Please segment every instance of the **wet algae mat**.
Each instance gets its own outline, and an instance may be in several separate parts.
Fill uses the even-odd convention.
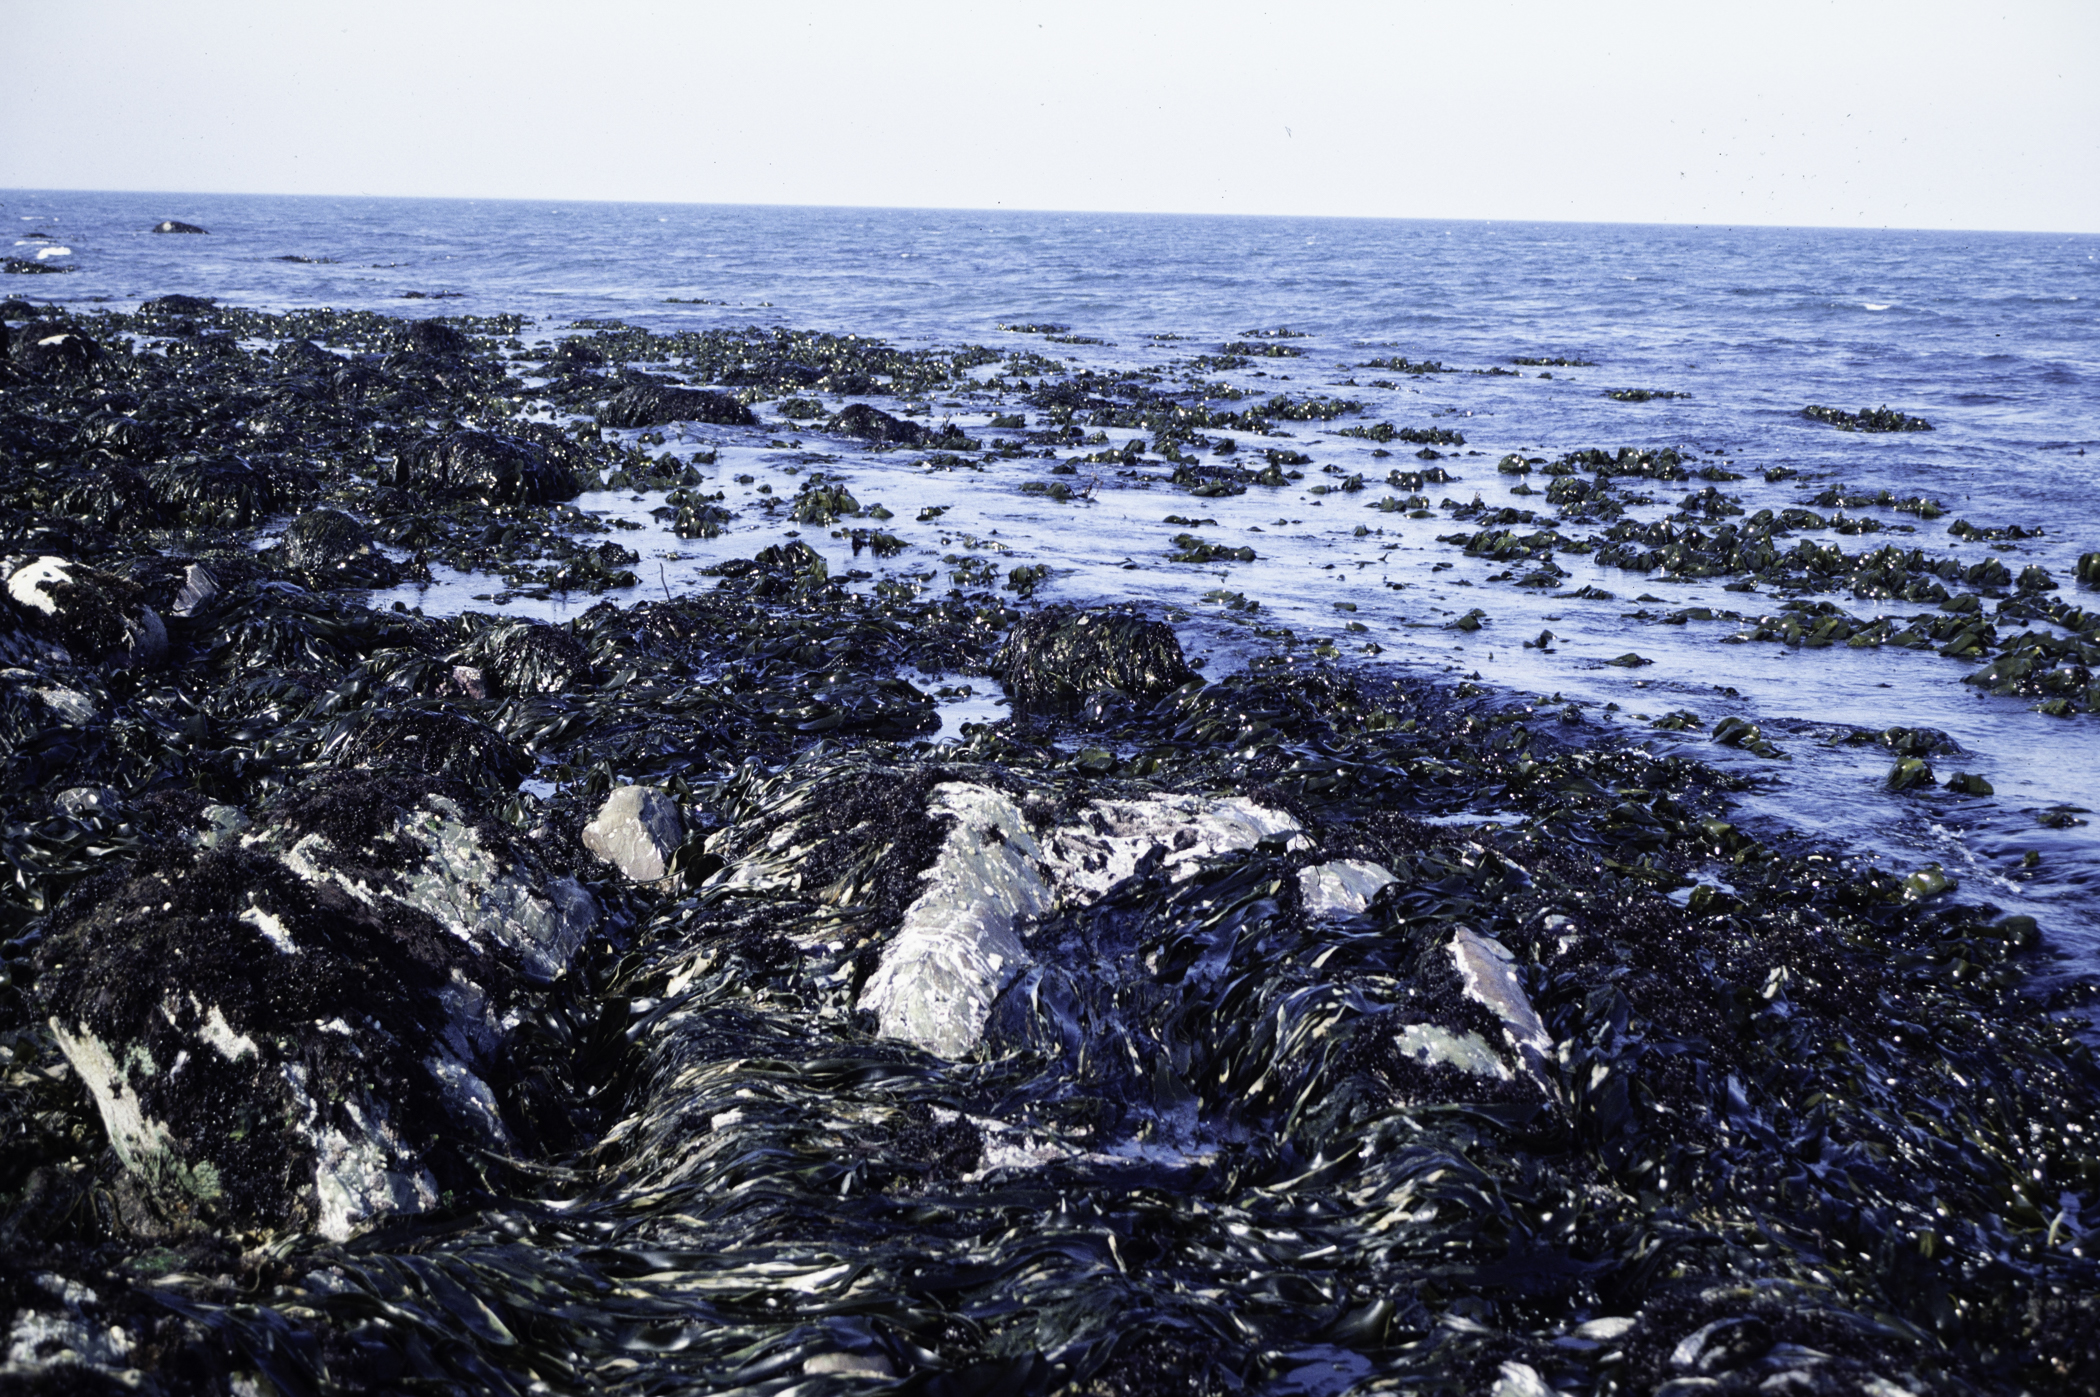
[[[1229,1393],[2088,1392],[2100,1381],[2100,1299],[2083,1202],[2100,1186],[2099,1076],[2074,1014],[2089,987],[2022,988],[2041,929],[1964,898],[1939,869],[1887,871],[1730,815],[1741,777],[1562,723],[1559,709],[1284,650],[1206,682],[1156,614],[1031,605],[1026,577],[859,591],[800,540],[720,564],[707,593],[592,608],[563,625],[371,608],[362,596],[442,562],[502,574],[517,591],[629,587],[638,559],[566,502],[595,480],[680,469],[602,438],[597,423],[741,422],[753,402],[802,394],[909,397],[974,359],[827,335],[688,337],[685,380],[635,371],[616,331],[541,353],[524,388],[514,322],[250,315],[174,298],[77,323],[15,307],[4,384],[4,810],[0,1270],[9,1347],[0,1391]],[[920,673],[981,675],[1006,687],[1016,715],[942,744]],[[633,782],[663,796],[658,865],[604,862],[610,795]],[[830,425],[861,440],[963,453],[977,445],[867,407]],[[860,508],[820,481],[784,507],[818,523]],[[1192,490],[1245,488],[1228,468],[1187,466]],[[1892,730],[1897,771],[1931,742]],[[695,480],[678,508],[713,526]]]

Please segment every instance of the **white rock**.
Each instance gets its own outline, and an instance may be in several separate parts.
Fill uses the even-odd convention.
[[[1494,1012],[1503,1023],[1505,1034],[1533,1076],[1546,1083],[1544,1063],[1553,1050],[1553,1041],[1517,980],[1509,950],[1498,941],[1459,926],[1446,946],[1468,996]]]
[[[1029,961],[1020,936],[1026,922],[1057,905],[1088,905],[1134,874],[1142,861],[1156,853],[1170,878],[1193,876],[1203,858],[1253,848],[1267,838],[1309,844],[1294,818],[1243,799],[1171,795],[1090,804],[1079,822],[1058,828],[1039,842],[1020,808],[1000,791],[964,782],[935,787],[927,812],[957,820],[925,878],[925,892],[910,906],[859,1002],[876,1013],[881,1032],[951,1059],[967,1053],[980,1039],[993,1002]]]
[[[1162,866],[1172,879],[1191,876],[1202,859],[1255,848],[1263,839],[1282,838],[1291,850],[1311,846],[1295,818],[1239,797],[1214,798],[1167,794],[1129,801],[1101,801],[1089,805],[1078,823],[1058,828],[1043,841],[1044,859],[1062,890],[1097,898],[1134,874],[1140,861],[1157,849],[1163,852]]]
[[[1298,875],[1305,913],[1311,917],[1346,917],[1361,914],[1379,890],[1398,879],[1379,863],[1362,860],[1344,860],[1303,868]]]
[[[651,882],[664,878],[670,858],[685,837],[678,803],[657,787],[630,785],[614,790],[582,833],[584,846],[600,859],[618,867],[632,881]]]
[[[1416,1023],[1403,1026],[1396,1035],[1396,1043],[1402,1053],[1428,1065],[1448,1065],[1475,1075],[1503,1080],[1511,1079],[1513,1074],[1494,1049],[1475,1032],[1460,1033],[1437,1025]]]
[[[176,595],[171,610],[175,616],[188,617],[218,594],[220,589],[214,577],[200,564],[193,563],[187,568],[183,582]]]
[[[1018,930],[1018,924],[1051,908],[1054,890],[1036,866],[1043,855],[1020,809],[1001,792],[972,784],[950,783],[934,788],[928,813],[954,816],[956,823],[923,878],[926,890],[908,908],[877,969],[863,989],[859,1003],[876,1014],[881,1032],[945,1057],[960,1057],[977,1043],[996,997],[1028,961]]]
[[[803,1373],[808,1376],[835,1374],[886,1378],[894,1375],[894,1369],[887,1359],[879,1355],[864,1355],[834,1352],[814,1355],[803,1362]]]
[[[49,588],[64,583],[70,579],[72,563],[61,557],[47,555],[38,558],[10,575],[7,584],[9,594],[18,604],[35,609],[51,617],[58,614],[58,602],[50,595]]]

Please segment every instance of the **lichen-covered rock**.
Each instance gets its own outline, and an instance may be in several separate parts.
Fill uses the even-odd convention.
[[[1091,694],[1113,688],[1137,702],[1150,702],[1195,679],[1171,626],[1118,607],[1081,610],[1058,606],[1043,609],[1019,621],[998,660],[998,673],[1007,689],[1016,714],[1062,714],[1077,711]]]
[[[591,897],[570,880],[549,877],[501,828],[470,813],[463,788],[348,772],[325,777],[266,812],[263,833],[192,850],[162,849],[132,870],[89,881],[68,903],[39,952],[37,994],[62,1049],[91,1092],[121,1161],[166,1211],[268,1226],[307,1227],[339,1241],[384,1216],[427,1210],[448,1190],[475,1186],[474,1150],[516,1148],[516,1131],[499,1094],[502,1041],[533,986],[559,972],[597,917]]]
[[[676,801],[658,787],[631,785],[614,790],[582,832],[583,845],[601,860],[613,864],[630,880],[649,883],[666,877],[670,860],[684,840],[683,821]]]
[[[169,645],[166,629],[159,615],[143,601],[142,589],[128,580],[61,557],[45,555],[15,570],[8,576],[7,591],[34,628],[81,660],[110,659],[122,664],[153,665],[164,659]]]

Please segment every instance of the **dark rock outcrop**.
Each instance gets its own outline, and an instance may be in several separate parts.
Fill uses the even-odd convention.
[[[185,222],[171,219],[156,225],[151,231],[158,234],[206,234],[210,231],[199,226]]]
[[[143,589],[129,580],[64,558],[46,555],[15,568],[7,578],[7,591],[33,629],[63,647],[82,662],[108,658],[124,664],[154,665],[166,657],[168,646],[167,631],[159,615],[143,601]]]
[[[1155,700],[1195,679],[1171,626],[1122,609],[1077,610],[1060,606],[1037,611],[1017,624],[998,662],[998,672],[1009,693],[1017,716],[1076,713],[1095,694],[1109,689],[1140,703]]]
[[[596,418],[603,428],[635,428],[689,422],[723,425],[754,425],[757,420],[747,407],[735,398],[720,392],[659,383],[643,383],[624,389],[607,402]]]

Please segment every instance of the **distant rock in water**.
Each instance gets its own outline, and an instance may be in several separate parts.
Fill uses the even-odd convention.
[[[176,220],[166,220],[154,227],[151,231],[157,234],[206,234],[210,231],[200,226]]]
[[[937,432],[922,424],[896,417],[866,404],[852,404],[831,416],[823,427],[827,432],[856,438],[879,445],[944,447],[957,450],[975,450],[978,445],[950,423]]]
[[[183,294],[169,294],[141,302],[140,309],[142,313],[154,312],[171,315],[188,316],[207,314],[213,310],[215,303],[214,299]]]
[[[919,445],[930,437],[931,433],[923,425],[902,419],[865,404],[853,404],[833,415],[825,424],[825,431],[882,444]]]
[[[600,427],[631,428],[665,425],[676,422],[694,422],[721,425],[756,425],[757,418],[739,400],[720,392],[659,383],[644,383],[625,389],[608,401],[598,415]]]
[[[1059,606],[1046,608],[1019,621],[999,658],[997,673],[1006,686],[1017,716],[1076,713],[1099,691],[1113,690],[1132,701],[1150,702],[1195,679],[1171,626],[1114,607],[1085,611]]]
[[[418,320],[409,322],[404,331],[404,336],[410,348],[421,353],[454,356],[468,353],[472,347],[472,341],[468,335],[456,328],[434,320]]]

